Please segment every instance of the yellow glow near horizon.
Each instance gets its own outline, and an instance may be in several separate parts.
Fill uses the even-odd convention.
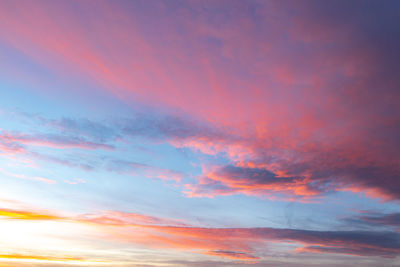
[[[14,219],[33,220],[54,220],[61,219],[60,217],[48,215],[38,214],[27,212],[16,211],[10,210],[0,210],[0,216]]]
[[[31,255],[9,254],[3,254],[5,255],[0,255],[0,261],[12,262],[35,263],[47,263],[78,264],[82,265],[83,264],[87,265],[98,264],[110,264],[110,262],[83,259],[77,258],[61,257],[39,256]],[[0,267],[2,266],[1,264]]]
[[[91,233],[91,229],[84,225],[76,223],[57,220],[17,219],[0,219],[0,261],[33,262],[44,262],[80,264],[105,263],[102,257],[97,260],[91,260],[92,257],[86,257],[85,255],[93,255],[93,251],[87,248],[80,238]],[[78,254],[79,257],[73,256]]]

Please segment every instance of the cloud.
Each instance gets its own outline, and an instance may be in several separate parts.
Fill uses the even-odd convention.
[[[240,166],[226,165],[228,166],[223,166],[209,172],[199,179],[199,182],[196,186],[188,185],[188,196],[203,196],[228,195],[236,193],[240,193],[258,196],[282,194],[289,198],[292,196],[306,197],[313,197],[321,195],[324,192],[316,187],[314,188],[309,184],[309,180],[303,177],[279,176],[266,169],[258,168],[238,167]]]
[[[255,256],[250,255],[246,253],[233,251],[213,250],[215,251],[209,251],[207,254],[216,256],[229,258],[233,259],[248,260],[258,260],[259,258]]]
[[[361,211],[359,215],[355,215],[342,218],[342,222],[343,221],[350,226],[362,227],[366,227],[372,229],[378,227],[382,227],[388,229],[398,228],[397,229],[398,232],[400,229],[400,213],[396,212],[392,213],[385,213],[369,211]]]
[[[0,169],[0,173],[1,173],[7,176],[13,177],[19,179],[30,180],[43,182],[49,184],[56,184],[57,182],[56,180],[38,176],[27,176],[23,174],[15,173],[7,171],[1,168]]]
[[[386,249],[380,249],[365,247],[343,247],[343,248],[324,246],[308,246],[300,248],[296,250],[301,253],[307,252],[316,253],[326,253],[343,254],[359,256],[368,256],[372,255],[384,257],[393,258],[394,257],[394,253],[396,253],[396,250],[391,251]]]
[[[152,225],[159,225],[157,226],[167,225],[186,226],[186,224],[177,220],[173,220],[137,213],[114,211],[105,211],[92,214],[81,214],[74,217],[51,215],[45,212],[28,210],[12,209],[0,209],[0,217],[18,220],[70,220],[78,222],[98,224],[101,225],[126,226],[145,225],[151,226]]]
[[[133,119],[130,123],[122,122],[121,133],[132,136],[149,136],[155,139],[166,140],[177,146],[185,146],[212,154],[225,153],[230,165],[239,167],[245,164],[274,173],[279,177],[303,177],[307,184],[292,192],[291,198],[309,193],[322,195],[337,190],[345,190],[387,200],[400,200],[399,168],[400,150],[399,134],[400,102],[398,69],[400,40],[397,18],[398,1],[388,1],[384,6],[371,1],[336,1],[326,5],[315,1],[269,3],[235,1],[231,3],[188,3],[167,6],[150,3],[145,5],[103,2],[95,6],[86,3],[30,4],[20,8],[4,1],[1,16],[8,26],[2,29],[2,41],[30,57],[36,62],[60,75],[89,80],[94,89],[100,87],[133,107],[138,103],[174,114],[186,114],[182,120],[178,116],[149,118],[145,114]],[[75,132],[79,131],[103,141],[119,139],[122,134],[112,128],[81,120],[76,122],[65,120],[51,122],[57,127]],[[253,188],[237,190],[220,181],[222,190],[212,190],[214,194],[230,192],[253,193]],[[86,23],[87,16],[77,14],[76,9],[92,14],[92,23]],[[19,150],[5,142],[2,149]],[[206,122],[207,127],[200,127],[192,121]],[[53,14],[59,18],[56,22],[47,14]],[[56,144],[62,145],[64,141],[52,140]],[[96,32],[96,38],[86,32]],[[154,25],[148,27],[149,17]],[[282,190],[279,186],[276,191],[280,194]]]
[[[124,212],[116,211],[107,211],[100,214],[84,214],[77,217],[77,220],[98,224],[109,225],[121,226],[138,225],[142,224],[143,225],[174,225],[185,226],[185,224],[176,220],[173,220],[157,217],[135,213]]]
[[[301,244],[309,247],[313,245],[323,247],[337,251],[336,253],[355,255],[365,255],[367,250],[370,256],[395,257],[399,252],[399,234],[394,232],[346,231],[315,231],[296,229],[258,228],[193,228],[171,227],[163,227],[158,230],[172,234],[181,242],[187,242],[188,247],[190,244],[194,247],[200,248],[208,246],[212,248],[218,247],[223,250],[244,251],[251,254],[254,248],[250,244],[257,242],[260,247],[266,242],[293,243]]]
[[[0,216],[15,220],[40,220],[65,221],[88,225],[99,229],[102,234],[97,237],[104,241],[116,241],[145,246],[154,249],[170,249],[180,251],[197,251],[204,254],[249,261],[261,259],[257,254],[261,251],[265,251],[266,243],[297,244],[296,250],[291,252],[326,253],[331,253],[361,256],[376,256],[393,258],[400,254],[400,233],[391,231],[320,231],[263,227],[255,228],[212,228],[194,227],[171,220],[141,214],[109,211],[104,213],[90,214],[85,214],[77,216],[58,216],[23,210],[17,210],[1,209]]]
[[[32,135],[17,133],[8,133],[3,131],[0,137],[3,143],[8,144],[9,148],[16,147],[20,147],[24,145],[39,146],[43,146],[47,147],[64,149],[67,148],[93,149],[104,149],[109,150],[114,148],[113,146],[106,144],[97,143],[91,142],[81,138],[77,137],[68,136],[55,134],[42,134]]]
[[[225,166],[207,166],[204,173],[198,177],[198,184],[192,184],[187,187],[189,196],[209,196],[234,194],[239,193],[273,198],[278,196],[282,199],[302,201],[307,201],[312,198],[319,198],[331,192],[343,190],[357,193],[362,192],[371,197],[377,197],[387,200],[396,199],[397,189],[395,185],[400,171],[394,156],[381,154],[379,158],[370,149],[380,148],[372,143],[367,147],[358,141],[348,140],[339,144],[328,139],[325,143],[311,143],[307,141],[302,145],[281,143],[280,138],[266,141],[265,137],[238,133],[234,128],[217,126],[206,122],[188,118],[152,113],[154,114],[137,114],[128,119],[121,119],[102,123],[86,119],[73,119],[67,118],[48,120],[40,116],[40,121],[55,131],[63,131],[66,137],[58,133],[50,135],[30,134],[3,135],[3,146],[9,150],[27,153],[25,144],[70,148],[77,147],[85,149],[110,149],[115,147],[119,141],[129,142],[138,137],[146,138],[153,142],[167,142],[177,147],[186,147],[216,156],[224,156],[232,162]],[[105,165],[109,171],[115,171],[166,179],[181,180],[184,175],[178,172],[144,164],[119,160],[112,160]],[[36,158],[53,161],[71,166],[80,166],[86,169],[98,168],[91,163],[83,164],[85,158],[75,163],[70,160],[37,154]],[[383,177],[388,183],[380,183],[376,177]],[[111,141],[115,144],[95,143],[97,141]],[[89,141],[77,136],[85,136]]]
[[[200,183],[188,185],[190,196],[210,196],[240,193],[250,195],[285,198],[289,200],[305,201],[312,198],[319,198],[334,191],[345,190],[357,193],[362,191],[371,197],[378,197],[387,200],[396,199],[397,187],[392,185],[396,183],[399,172],[395,159],[390,155],[378,157],[368,149],[375,144],[371,143],[366,147],[361,142],[347,141],[341,144],[329,141],[322,143],[295,145],[281,144],[279,139],[266,142],[264,136],[242,135],[230,127],[215,126],[204,121],[181,117],[152,113],[154,114],[137,114],[129,119],[121,119],[104,123],[83,119],[73,119],[67,118],[48,120],[40,116],[40,121],[49,126],[49,130],[62,131],[68,136],[62,136],[58,134],[48,135],[17,134],[16,137],[3,138],[3,146],[14,151],[27,153],[24,144],[47,145],[54,147],[78,147],[86,149],[102,148],[110,149],[116,146],[94,142],[101,141],[128,142],[136,137],[143,137],[155,142],[168,142],[177,147],[187,147],[208,154],[227,157],[232,163],[225,166],[207,166],[206,170],[198,179]],[[143,164],[119,160],[113,160],[108,163],[106,168],[111,171],[126,172],[164,179],[182,180],[182,173]],[[90,163],[83,164],[84,159],[75,164],[69,160],[36,154],[38,159],[46,159],[71,166],[81,166],[86,169],[97,168]],[[383,177],[391,183],[380,183],[375,177]],[[77,136],[87,136],[88,142]]]
[[[73,185],[80,184],[85,184],[86,182],[87,181],[79,178],[74,178],[70,180],[64,180],[65,183]]]
[[[99,122],[83,118],[75,119],[64,117],[57,119],[47,119],[43,117],[39,117],[41,123],[48,127],[53,129],[57,129],[58,131],[70,134],[74,136],[84,136],[90,140],[95,140],[102,143],[119,140],[120,135],[115,128],[110,125],[106,122]],[[33,117],[29,114],[25,114],[26,117]]]
[[[11,154],[21,153],[25,152],[25,148],[22,145],[15,142],[11,139],[5,136],[1,136],[0,134],[0,151],[2,154],[6,154],[13,155]]]
[[[110,171],[137,176],[144,176],[150,178],[157,178],[165,180],[172,180],[179,181],[184,178],[184,173],[168,169],[135,162],[120,160],[112,160],[107,163],[106,170]]]
[[[362,221],[368,222],[372,224],[380,225],[384,225],[400,227],[400,213],[391,213],[389,214],[378,214],[374,215],[374,214],[364,216],[360,216],[359,219],[364,220]]]
[[[302,147],[291,150],[284,149],[279,150],[261,146],[255,147],[249,142],[247,156],[242,156],[238,160],[234,158],[231,165],[206,168],[197,185],[189,185],[194,195],[211,195],[241,193],[252,195],[259,195],[272,196],[276,193],[286,195],[288,199],[297,199],[322,196],[337,191],[351,191],[355,193],[364,193],[370,197],[376,197],[386,200],[396,200],[398,192],[396,180],[400,171],[394,159],[389,158],[383,159],[368,158],[371,154],[364,148],[352,148],[350,144],[345,147]],[[384,183],[378,181],[384,179]]]
[[[9,154],[20,154],[26,159],[49,162],[82,169],[89,171],[97,169],[103,169],[108,171],[159,179],[180,181],[185,176],[181,172],[146,164],[117,159],[110,153],[117,152],[119,144],[132,143],[134,138],[139,137],[149,139],[153,142],[167,142],[166,138],[174,139],[182,135],[181,130],[193,134],[197,131],[189,122],[186,123],[178,118],[167,116],[159,118],[154,114],[136,115],[129,119],[120,119],[112,121],[99,122],[94,120],[65,118],[57,119],[48,119],[36,114],[18,113],[19,117],[25,120],[33,120],[34,124],[42,126],[42,132],[51,132],[46,134],[40,133],[24,133],[3,131],[0,137],[0,150],[5,156]],[[43,146],[58,149],[77,149],[77,152],[61,151],[61,155],[56,156],[50,152],[36,152],[35,148]],[[83,154],[78,152],[101,149],[110,152],[109,156],[99,156],[92,154]],[[176,125],[171,122],[178,122],[182,125]],[[76,183],[76,181],[67,181],[67,183]]]

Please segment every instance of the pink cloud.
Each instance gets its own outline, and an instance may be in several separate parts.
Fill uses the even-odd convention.
[[[128,103],[139,102],[175,113],[182,113],[194,120],[204,121],[223,132],[222,136],[203,135],[182,140],[168,138],[172,145],[189,147],[211,154],[225,153],[232,165],[248,164],[259,165],[281,177],[304,177],[303,181],[282,186],[263,185],[265,191],[304,196],[338,190],[361,190],[386,199],[399,199],[399,111],[398,76],[396,72],[398,61],[398,40],[390,36],[396,36],[396,14],[385,6],[369,7],[352,3],[334,2],[326,6],[316,2],[296,4],[296,14],[288,3],[257,3],[257,8],[253,8],[253,3],[237,2],[237,7],[226,9],[213,2],[216,13],[208,12],[203,3],[189,3],[172,10],[163,4],[150,3],[155,18],[152,27],[147,27],[148,17],[144,20],[140,8],[131,10],[104,1],[88,8],[88,3],[64,3],[60,5],[28,2],[23,7],[4,1],[0,15],[9,27],[2,30],[2,40],[59,74],[83,79],[103,88]],[[204,185],[206,179],[221,183],[227,190],[214,190],[212,194],[239,193],[254,194],[253,178],[243,177],[241,184],[227,176],[204,173],[198,182]],[[29,139],[31,144],[64,146],[64,144]],[[83,23],[82,17],[91,16],[92,23]],[[98,148],[97,144],[81,143],[85,147]],[[16,149],[5,143],[0,146],[11,151]],[[88,15],[75,12],[76,8],[87,11]]]
[[[1,168],[0,169],[0,173],[1,173],[7,176],[13,177],[19,179],[30,180],[43,182],[49,184],[56,184],[57,182],[56,180],[43,177],[39,176],[28,176],[24,174],[15,173],[7,171]]]
[[[75,179],[68,180],[64,180],[65,183],[73,185],[80,184],[85,184],[86,182],[85,180],[78,178],[73,178]]]

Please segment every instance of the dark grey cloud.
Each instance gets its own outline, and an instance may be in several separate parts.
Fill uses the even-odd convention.
[[[400,212],[386,213],[377,212],[369,211],[362,211],[360,214],[346,217],[341,219],[348,227],[353,227],[369,229],[374,229],[378,228],[383,229],[395,229],[400,230]]]

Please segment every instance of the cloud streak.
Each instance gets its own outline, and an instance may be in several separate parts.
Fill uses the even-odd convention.
[[[91,142],[75,136],[75,137],[61,135],[51,134],[45,134],[31,135],[16,133],[8,133],[3,131],[0,137],[1,142],[9,147],[10,150],[14,149],[17,152],[22,151],[22,149],[16,149],[26,145],[37,146],[41,146],[60,149],[76,148],[83,149],[104,149],[109,150],[114,148],[113,146],[105,144]]]
[[[208,228],[188,226],[183,224],[178,225],[173,221],[156,217],[132,213],[116,212],[111,211],[103,214],[89,214],[72,217],[56,216],[28,211],[1,209],[0,217],[14,220],[73,221],[71,222],[88,224],[101,229],[106,234],[99,238],[143,245],[152,248],[167,248],[182,251],[198,251],[205,254],[234,259],[251,261],[259,259],[256,251],[260,251],[268,242],[279,243],[292,243],[298,246],[295,252],[347,254],[357,256],[377,256],[389,258],[393,258],[400,254],[400,233],[388,231],[319,231],[295,229],[270,228],[266,227],[254,228]]]

